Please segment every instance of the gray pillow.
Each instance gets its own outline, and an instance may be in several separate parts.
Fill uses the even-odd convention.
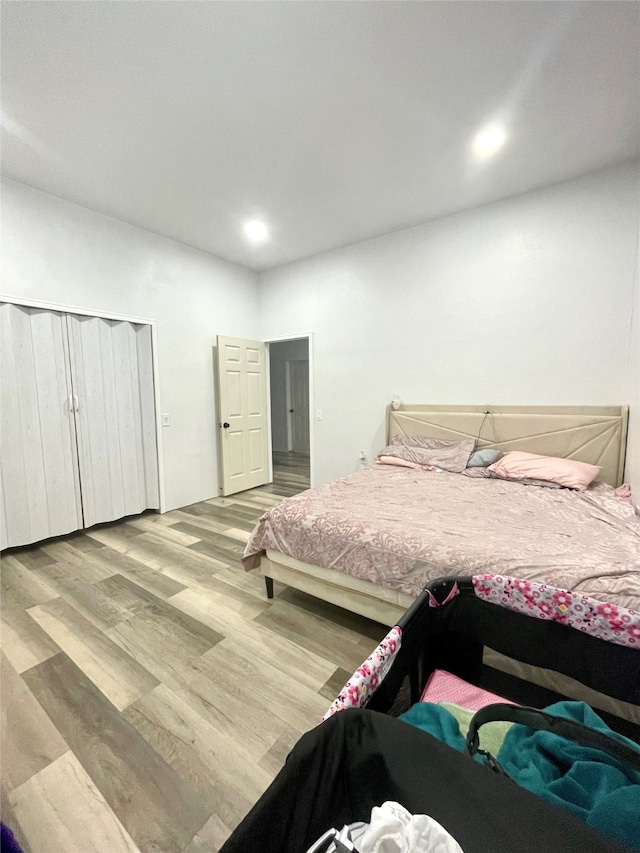
[[[467,468],[481,467],[485,468],[497,461],[502,454],[502,451],[495,449],[486,448],[474,451],[467,462]]]

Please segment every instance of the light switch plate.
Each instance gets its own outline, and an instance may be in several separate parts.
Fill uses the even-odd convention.
[[[162,416],[162,427],[166,427],[170,426],[170,414],[168,413],[163,413]]]

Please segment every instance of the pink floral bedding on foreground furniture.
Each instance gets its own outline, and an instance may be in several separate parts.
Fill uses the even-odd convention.
[[[615,496],[613,488],[600,484],[581,492],[564,489],[550,489],[499,480],[475,479],[448,472],[423,472],[380,464],[289,498],[269,510],[258,523],[247,544],[243,561],[246,569],[256,568],[265,549],[275,550],[306,563],[338,571],[416,596],[428,581],[450,574],[468,575],[489,572],[549,584],[632,609],[640,610],[640,521],[629,504]]]
[[[640,611],[621,607],[574,592],[524,580],[490,574],[474,576],[472,580],[476,595],[482,599],[520,613],[544,620],[559,622],[603,640],[634,648],[640,648]]]

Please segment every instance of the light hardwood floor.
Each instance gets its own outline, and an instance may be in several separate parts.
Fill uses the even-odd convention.
[[[162,515],[152,513],[9,553],[2,559],[2,817],[29,853],[214,853],[278,771],[299,735],[314,727],[346,679],[385,634],[385,627],[276,584],[275,599],[267,601],[261,576],[244,571],[239,561],[250,530],[266,508],[308,486],[307,461],[292,454],[275,454],[274,483],[230,498],[213,499]]]

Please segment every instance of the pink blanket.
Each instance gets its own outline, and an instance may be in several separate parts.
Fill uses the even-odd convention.
[[[601,484],[579,493],[568,489],[550,489],[499,480],[472,479],[453,473],[429,473],[383,465],[370,467],[340,480],[304,492],[273,507],[260,520],[248,541],[243,560],[246,569],[258,567],[261,555],[267,549],[280,552],[304,562],[335,570],[416,596],[427,581],[446,575],[467,575],[490,572],[547,583],[636,610],[640,608],[640,521],[629,504],[616,497],[612,488]]]

